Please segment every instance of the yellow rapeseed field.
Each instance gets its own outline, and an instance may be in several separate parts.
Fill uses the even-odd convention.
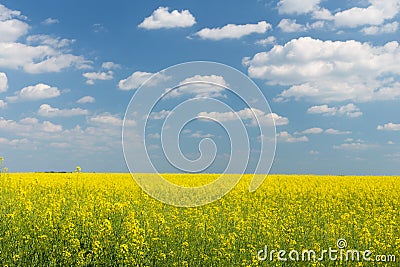
[[[369,177],[294,175],[269,175],[257,192],[248,193],[249,177],[245,176],[233,190],[221,199],[208,205],[194,208],[179,208],[164,204],[150,197],[140,189],[129,174],[97,174],[76,172],[63,174],[31,173],[0,174],[0,266],[7,266],[376,266],[400,266],[400,177]],[[397,263],[364,261],[340,262],[327,259],[320,261],[279,261],[276,255],[263,261],[258,258],[259,252],[267,247],[271,250],[298,250],[311,249],[318,252],[331,247],[337,249],[337,241],[340,237],[347,241],[346,249],[371,250],[373,260],[375,255],[397,255]],[[218,175],[170,175],[169,180],[184,185],[200,184],[214,180]]]

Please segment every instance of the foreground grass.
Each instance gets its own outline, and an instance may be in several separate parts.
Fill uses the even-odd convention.
[[[248,193],[249,177],[244,177],[235,189],[221,199],[211,204],[195,208],[177,208],[160,203],[141,191],[129,174],[91,174],[87,173],[51,174],[1,174],[0,182],[0,265],[5,266],[279,266],[375,266],[399,266],[395,263],[349,262],[316,261],[312,262],[278,262],[275,255],[274,261],[259,261],[256,253],[267,245],[269,249],[299,250],[312,249],[318,252],[329,247],[336,248],[336,241],[340,238],[346,238],[349,249],[371,250],[374,255],[386,255],[397,254],[397,264],[400,260],[400,179],[396,177],[348,177],[292,175],[269,175],[260,189],[253,193]],[[215,179],[216,175],[169,175],[170,180],[182,185],[204,184]]]

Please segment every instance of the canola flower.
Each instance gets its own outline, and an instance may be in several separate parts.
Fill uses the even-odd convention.
[[[221,199],[208,205],[194,208],[179,208],[163,204],[150,197],[139,188],[129,174],[107,174],[75,173],[59,174],[35,173],[10,174],[0,177],[0,266],[342,266],[340,262],[325,261],[319,262],[280,262],[276,259],[270,262],[261,262],[256,253],[266,245],[274,250],[309,249],[319,250],[334,247],[338,238],[346,238],[349,248],[362,250],[369,249],[375,254],[398,254],[400,250],[400,177],[351,177],[299,175],[270,175],[257,192],[249,193],[250,176],[245,176],[233,190]],[[172,182],[186,186],[206,184],[216,179],[218,175],[177,175],[171,174],[166,176]],[[396,266],[396,263],[379,263],[353,262],[343,266]]]

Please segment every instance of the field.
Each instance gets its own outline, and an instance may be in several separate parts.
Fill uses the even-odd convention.
[[[247,189],[250,181],[248,176],[243,177],[235,189],[219,200],[208,205],[195,208],[179,208],[163,204],[146,195],[136,184],[129,174],[101,174],[79,173],[54,174],[42,173],[10,174],[2,173],[0,180],[0,266],[7,266],[376,266],[400,266],[400,177],[353,177],[297,175],[270,175],[256,192],[250,194]],[[374,261],[332,261],[326,258],[321,261],[279,261],[276,254],[263,261],[258,258],[259,251],[267,247],[271,250],[314,250],[318,253],[324,249],[337,248],[337,241],[343,237],[347,242],[346,249],[371,250],[373,260],[376,255],[397,255],[397,265],[386,258],[386,262],[378,263]],[[171,175],[169,180],[183,185],[206,182],[215,179],[215,175]]]

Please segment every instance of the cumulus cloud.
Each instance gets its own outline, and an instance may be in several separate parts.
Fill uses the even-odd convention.
[[[85,96],[83,97],[78,100],[77,101],[76,103],[80,104],[93,103],[95,102],[95,98],[91,96]]]
[[[125,79],[120,80],[118,84],[119,89],[124,90],[132,90],[137,89],[149,79],[154,75],[154,73],[138,71],[134,72],[130,76]],[[153,78],[146,83],[147,86],[153,86],[160,83],[161,82],[169,79],[170,77],[167,76],[161,73],[157,73]]]
[[[5,73],[1,72],[0,73],[0,93],[5,92],[7,91],[8,87],[8,79]]]
[[[45,35],[35,35],[27,37],[27,44],[22,43],[17,41],[28,33],[30,26],[24,20],[28,20],[18,11],[11,10],[0,4],[0,68],[21,69],[29,73],[59,72],[63,69],[73,67],[77,69],[81,69],[90,68],[91,61],[86,60],[83,56],[74,55],[65,51],[65,47],[71,44],[73,40],[64,39],[57,37],[52,37]],[[29,43],[39,44],[34,46]]]
[[[325,132],[325,133],[333,135],[343,135],[350,134],[353,132],[349,131],[341,131],[336,129],[328,128],[330,129],[326,129]]]
[[[377,130],[394,131],[400,131],[400,124],[395,124],[397,123],[388,122],[390,123],[387,123],[383,125],[379,125],[377,126]]]
[[[27,17],[22,16],[20,11],[12,10],[9,9],[3,5],[0,4],[0,42],[13,42],[18,40],[22,36],[26,34],[30,28],[28,24],[23,21]]]
[[[155,112],[151,112],[149,117],[150,119],[159,120],[165,119],[172,111],[166,110],[160,110],[162,111]]]
[[[375,145],[367,144],[360,142],[354,142],[352,143],[344,143],[340,145],[337,145],[333,146],[334,149],[339,150],[345,150],[352,151],[361,150],[365,150],[376,147]]]
[[[39,122],[39,120],[35,118],[30,118],[30,117],[22,119],[18,122],[13,120],[8,120],[3,117],[0,117],[0,130],[8,132],[13,132],[23,136],[31,136],[34,134],[39,134],[40,132],[53,133],[62,131],[62,125],[54,124],[48,121]]]
[[[372,26],[361,29],[361,32],[365,34],[366,35],[375,35],[382,34],[393,33],[397,31],[398,29],[399,24],[396,20],[395,22],[385,24],[381,26]]]
[[[278,10],[280,14],[304,14],[319,9],[319,6],[320,0],[305,0],[301,1],[295,0],[279,0],[278,5]]]
[[[190,136],[190,137],[195,138],[210,138],[214,136],[214,135],[208,133],[206,134],[200,131],[197,131],[193,133]]]
[[[7,108],[7,104],[4,100],[0,100],[0,109],[4,109]]]
[[[333,19],[336,26],[341,27],[347,27],[354,28],[359,26],[368,25],[381,25],[387,20],[393,19],[400,11],[400,0],[387,0],[383,1],[377,0],[369,0],[370,5],[366,7],[354,7],[346,10],[340,11],[334,14]]]
[[[39,107],[38,114],[39,115],[43,117],[69,117],[74,116],[85,115],[89,114],[88,110],[83,109],[79,108],[65,109],[54,108],[47,104],[43,104]]]
[[[255,44],[263,46],[266,46],[271,44],[275,44],[276,42],[276,38],[273,36],[269,36],[269,37],[262,39],[256,41]]]
[[[166,28],[166,29],[173,28],[184,28],[193,26],[196,22],[195,17],[187,10],[182,10],[180,13],[177,9],[170,12],[168,7],[160,7],[154,11],[151,16],[145,18],[142,23],[138,25],[139,28],[143,28],[149,30],[159,29]]]
[[[105,69],[117,69],[121,68],[121,65],[108,61],[110,62],[103,62],[102,64],[102,68]]]
[[[11,20],[0,21],[0,42],[13,42],[18,40],[19,38],[27,33],[29,29],[29,25],[26,23],[16,19],[9,19]]]
[[[67,47],[74,43],[77,40],[72,39],[68,39],[57,37],[53,37],[48,35],[42,34],[38,34],[36,35],[32,35],[28,36],[26,40],[28,44],[33,45],[46,45],[55,48],[62,48]]]
[[[43,25],[49,25],[58,24],[59,22],[59,20],[58,19],[50,18],[50,17],[48,18],[43,21],[42,22]]]
[[[21,142],[43,145],[43,147],[50,146],[54,148],[62,149],[67,147],[71,147],[70,153],[80,156],[83,152],[86,156],[90,154],[106,151],[110,151],[120,144],[120,139],[122,119],[116,115],[111,115],[108,113],[98,114],[105,117],[105,121],[99,122],[95,119],[85,128],[78,125],[70,129],[65,129],[60,125],[47,121],[42,122],[35,118],[30,117],[22,119],[18,121],[11,120],[0,117],[0,131],[4,133],[10,133],[14,136],[18,136],[22,137]],[[112,123],[114,120],[107,119],[107,115],[117,118],[116,123]],[[6,142],[10,142],[17,138],[13,138],[13,140],[0,140],[0,143]],[[128,124],[132,122],[128,121]]]
[[[47,84],[40,83],[35,85],[25,87],[19,91],[16,92],[14,96],[6,97],[6,100],[9,102],[36,101],[37,100],[47,99],[57,97],[61,94],[58,88],[47,85]]]
[[[118,127],[122,127],[123,123],[123,119],[118,116],[119,115],[114,115],[106,112],[106,113],[101,114],[91,117],[88,118],[88,122],[93,124],[102,125],[114,126]],[[136,125],[136,122],[132,120],[127,120],[125,121],[126,125],[130,125],[132,126]]]
[[[83,69],[90,68],[91,61],[86,60],[84,57],[66,53],[63,52],[46,45],[32,46],[20,43],[0,43],[0,58],[2,59],[0,62],[0,67],[15,69],[22,69],[29,73],[35,73],[58,72],[66,68],[73,67],[79,69]]]
[[[178,97],[184,94],[192,94],[196,97],[218,97],[222,96],[222,92],[228,88],[229,84],[225,81],[224,77],[216,75],[196,75],[185,79],[178,84],[181,85],[175,88],[167,94],[167,97]],[[169,89],[165,90],[169,92]]]
[[[279,28],[284,32],[289,32],[287,33],[296,32],[302,32],[307,30],[307,29],[304,25],[298,24],[296,20],[294,19],[282,19],[278,25],[278,29]]]
[[[244,120],[251,120],[250,126],[256,126],[260,124],[272,126],[273,125],[278,126],[287,125],[290,121],[285,117],[283,117],[275,113],[270,113],[266,114],[266,113],[258,109],[252,108],[247,108],[234,112],[200,112],[197,116],[209,118],[222,122],[236,120],[238,117]]]
[[[308,37],[296,38],[283,45],[275,45],[270,51],[258,53],[251,58],[245,58],[243,62],[248,68],[249,77],[267,80],[270,85],[291,86],[285,90],[275,99],[280,102],[292,98],[297,100],[305,99],[317,102],[349,101],[362,102],[381,100],[391,100],[400,98],[400,83],[393,78],[400,76],[400,69],[398,65],[400,58],[400,47],[398,42],[394,41],[382,46],[377,46],[352,40],[346,41],[324,41]],[[392,79],[382,78],[383,76],[392,77]]]
[[[352,103],[349,103],[349,104],[338,107],[329,107],[329,106],[325,104],[325,105],[314,106],[310,107],[307,111],[307,113],[312,114],[320,114],[330,116],[336,116],[334,115],[353,117],[353,118],[358,117],[362,115],[362,113],[358,107]]]
[[[302,134],[318,134],[323,133],[324,130],[322,128],[316,127],[312,127],[314,128],[310,128],[305,130],[300,133]]]
[[[89,72],[81,74],[87,79],[86,82],[86,83],[93,86],[96,80],[100,80],[104,81],[105,80],[109,80],[113,79],[113,71],[109,70],[111,71],[103,72]]]
[[[195,34],[202,39],[217,40],[228,39],[238,39],[250,34],[257,33],[264,33],[268,30],[273,28],[270,24],[265,21],[261,21],[256,24],[248,24],[242,25],[228,24],[220,28],[204,28]]]
[[[20,145],[24,145],[28,143],[29,142],[28,139],[25,138],[21,139],[12,139],[10,140],[6,138],[0,137],[0,144],[4,145],[15,146]]]
[[[0,19],[1,21],[8,20],[12,18],[19,18],[24,19],[25,17],[21,15],[21,13],[20,11],[8,9],[8,8],[1,4],[0,5]]]
[[[325,130],[321,128],[317,127],[313,127],[302,131],[300,132],[295,132],[295,135],[306,134],[304,135],[317,134],[322,134],[322,133],[334,135],[339,135],[350,134],[353,132],[349,131],[342,131],[330,128]]]
[[[291,134],[285,131],[284,131],[277,134],[277,140],[280,142],[291,143],[304,142],[308,142],[309,140],[307,136],[295,137],[291,135]]]

